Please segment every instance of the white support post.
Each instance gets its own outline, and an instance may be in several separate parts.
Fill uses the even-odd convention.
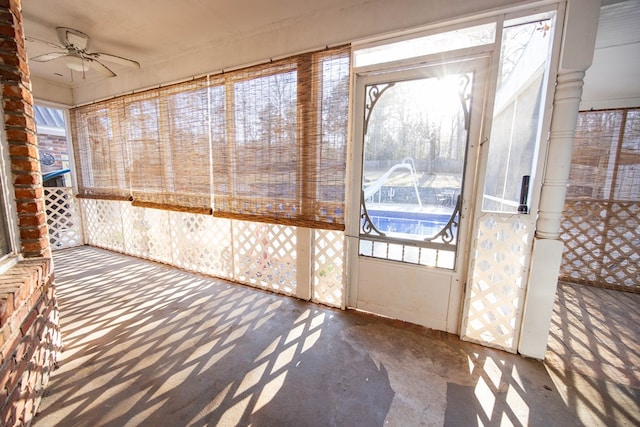
[[[313,247],[312,230],[304,227],[297,227],[296,232],[296,297],[306,301],[311,300],[312,296],[313,268]]]
[[[518,350],[523,355],[543,360],[546,349],[563,246],[559,238],[560,225],[568,181],[575,130],[585,72],[592,62],[600,8],[600,0],[569,0],[566,11],[561,54],[555,92],[548,151],[530,267],[530,272],[524,309],[520,340]]]

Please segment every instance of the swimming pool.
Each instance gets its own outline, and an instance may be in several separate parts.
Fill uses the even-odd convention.
[[[370,219],[378,230],[384,233],[397,233],[429,237],[437,234],[448,222],[452,213],[417,212],[391,211],[387,210],[369,209],[368,212]]]

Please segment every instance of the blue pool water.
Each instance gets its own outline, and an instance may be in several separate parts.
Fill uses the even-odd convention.
[[[406,212],[375,210],[368,210],[369,215],[373,223],[377,229],[384,233],[398,233],[425,236],[431,236],[440,232],[450,219],[450,214],[440,213]]]

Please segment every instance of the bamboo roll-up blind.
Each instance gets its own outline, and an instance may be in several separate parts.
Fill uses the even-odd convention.
[[[160,109],[158,93],[149,91],[143,93],[125,97],[124,101],[125,107],[125,138],[128,145],[131,164],[131,189],[134,202],[163,204],[163,190],[168,189],[164,168],[166,157],[165,149],[166,145],[161,141],[160,132]]]
[[[72,110],[70,117],[72,136],[74,143],[74,153],[80,197],[96,197],[110,199],[130,199],[129,169],[127,149],[121,130],[121,126],[123,122],[123,99],[117,99]]]
[[[608,110],[604,111],[581,112],[578,117],[574,142],[573,155],[567,194],[567,198],[586,198],[602,200],[611,198],[611,186],[614,168],[612,155],[617,149],[623,112],[622,110]]]
[[[213,195],[225,195],[229,193],[230,189],[231,177],[234,171],[230,169],[231,164],[230,157],[231,151],[227,142],[227,134],[232,132],[227,130],[227,110],[226,106],[227,94],[225,82],[223,75],[216,78],[210,78],[208,91],[209,101],[209,115],[208,121],[210,129],[212,156],[212,162],[211,166],[213,175]]]
[[[576,283],[581,283],[634,292],[640,292],[638,269],[640,262],[640,108],[580,112],[577,121],[569,183],[562,222],[561,237],[565,245],[560,279]]]
[[[297,123],[297,72],[295,60],[289,59],[264,66],[245,69],[225,75],[226,101],[226,145],[213,152],[213,171],[226,172],[226,176],[221,178],[226,185],[227,192],[219,192],[214,195],[214,213],[227,217],[242,216],[279,217],[288,218],[298,216],[300,207],[295,193],[298,184],[297,167],[298,148]]]
[[[319,177],[316,189],[314,210],[316,218],[328,222],[344,223],[344,209],[347,148],[347,137],[349,94],[349,81],[350,59],[348,50],[340,52],[328,52],[324,54],[320,53],[315,56],[317,70],[323,74],[317,90],[317,100],[318,134],[317,163],[316,172]]]
[[[256,220],[311,227],[344,229],[344,200],[347,124],[349,85],[349,48],[342,48],[297,56],[258,67],[252,67],[225,75],[226,103],[226,146],[214,149],[214,187],[221,185],[227,190],[214,193],[214,214],[225,217]]]
[[[208,112],[207,79],[189,82],[125,97],[125,107],[127,130],[126,140],[128,144],[131,161],[131,185],[134,205],[203,212],[209,212],[211,207],[211,181],[209,127],[207,122]]]
[[[123,144],[123,189],[128,185],[135,204],[169,209],[212,210],[215,216],[303,226],[343,229],[348,97],[349,93],[350,51],[348,47],[306,54],[186,83],[126,96],[115,100],[75,109],[74,113],[78,147],[87,147],[77,155],[80,174],[95,175],[92,148],[86,141],[88,120],[96,110],[105,115],[117,117],[118,123],[113,125],[121,135],[113,145]],[[96,191],[91,180],[86,179],[81,182],[82,191],[89,193]],[[103,179],[113,186],[119,176],[113,173]]]
[[[640,109],[601,110],[580,112],[577,124],[567,198],[588,198],[601,200],[638,201],[640,197]]]
[[[211,207],[211,153],[209,133],[209,126],[207,122],[208,112],[208,91],[206,78],[188,83],[174,86],[162,91],[160,107],[162,112],[160,126],[161,139],[164,138],[163,144],[165,148],[164,174],[165,178],[164,195],[163,203],[179,206],[198,207],[209,211]]]

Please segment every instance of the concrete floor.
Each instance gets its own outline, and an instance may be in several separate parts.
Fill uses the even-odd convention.
[[[564,401],[574,410],[583,424],[587,426],[640,426],[640,294],[613,291],[578,285],[560,284],[556,294],[556,300],[545,360],[547,370]]]
[[[65,348],[58,368],[50,380],[33,426],[236,426],[444,426],[509,425],[522,426],[639,425],[640,295],[622,294],[621,301],[604,302],[601,291],[566,285],[560,286],[546,363],[460,341],[456,336],[356,312],[339,311],[239,285],[235,285],[91,247],[82,247],[55,252],[56,277]],[[617,309],[613,317],[600,317],[611,309]]]

